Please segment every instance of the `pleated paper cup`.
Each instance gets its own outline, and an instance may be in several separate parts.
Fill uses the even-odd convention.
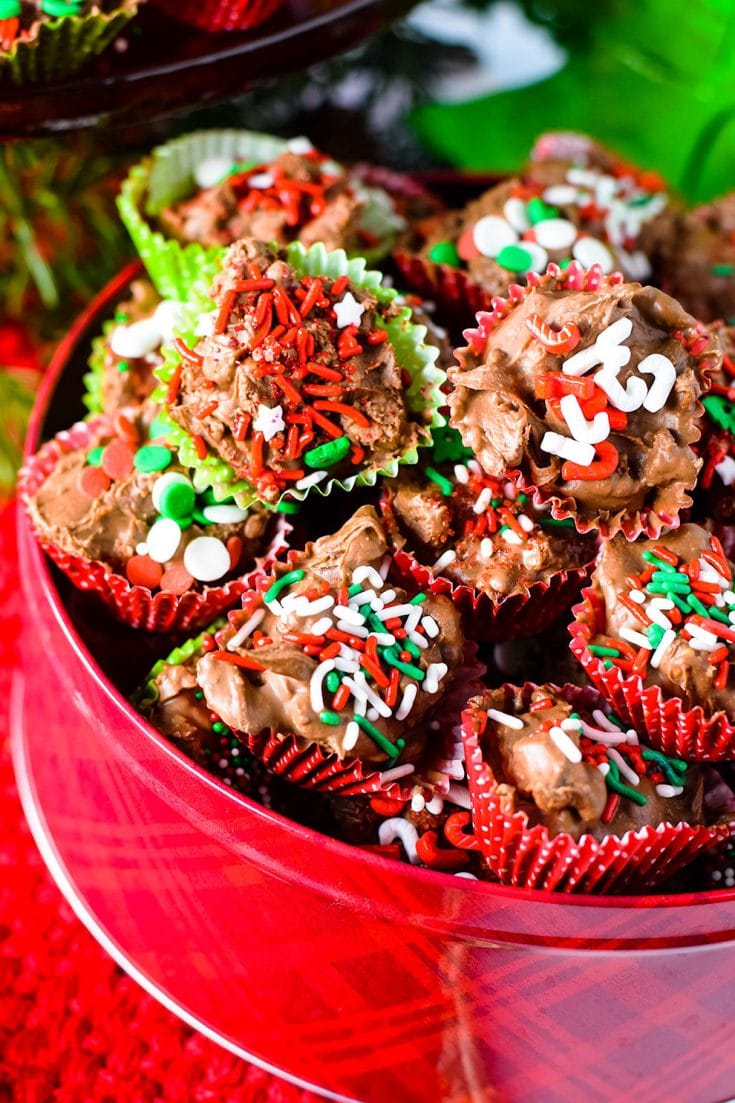
[[[571,893],[619,893],[650,889],[678,872],[704,851],[733,833],[734,824],[719,824],[711,826],[666,823],[627,832],[622,836],[611,835],[599,842],[589,833],[577,840],[565,833],[552,837],[544,825],[530,826],[525,811],[508,812],[503,809],[492,770],[483,757],[480,741],[485,727],[479,698],[470,702],[463,716],[463,735],[474,831],[485,861],[501,882],[513,886]],[[580,703],[581,695],[590,693],[589,688],[563,687],[573,693],[575,703]],[[536,687],[530,682],[524,688],[529,697]]]
[[[153,0],[155,5],[172,17],[181,21],[198,27],[206,31],[240,31],[253,29],[270,18],[283,5],[283,0]]]
[[[281,515],[275,517],[273,535],[263,555],[257,558],[251,570],[218,586],[208,586],[179,595],[163,590],[152,592],[148,587],[132,584],[108,564],[69,553],[39,536],[40,547],[78,590],[95,594],[116,618],[131,627],[150,632],[186,631],[200,628],[237,603],[243,593],[252,588],[288,550],[288,536],[292,527]],[[102,431],[110,426],[110,419],[104,415],[85,422],[80,422],[60,433],[29,458],[19,474],[18,497],[26,504],[41,487],[63,455],[73,451],[94,447]]]
[[[720,762],[735,758],[735,725],[723,709],[709,714],[699,705],[688,708],[679,697],[666,695],[658,685],[647,685],[642,675],[625,673],[615,666],[606,669],[603,660],[590,651],[589,644],[594,636],[605,631],[605,612],[603,603],[595,588],[583,589],[581,602],[573,608],[574,619],[570,625],[571,649],[587,675],[620,718],[639,732],[656,749],[670,756],[693,762]]]

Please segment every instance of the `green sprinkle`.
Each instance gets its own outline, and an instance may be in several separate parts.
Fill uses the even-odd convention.
[[[614,666],[613,662],[609,659],[605,659],[603,663],[603,666],[605,670],[609,670],[613,668]]]
[[[338,713],[324,709],[319,714],[319,719],[321,723],[330,726],[337,726],[341,723],[341,719]]]
[[[687,595],[689,594],[690,586],[689,582],[685,580],[680,582],[677,576],[672,575],[665,581],[651,581],[646,586],[646,590],[652,593],[666,593],[673,591]]]
[[[197,507],[193,509],[192,514],[193,520],[202,526],[207,526],[214,523],[206,517],[201,509]]]
[[[620,653],[619,649],[600,645],[589,644],[589,651],[594,655],[600,657],[619,657],[621,653]]]
[[[335,693],[338,689],[342,680],[342,676],[335,670],[331,670],[327,675],[325,679],[325,683],[327,690],[331,693]]]
[[[267,604],[275,600],[283,589],[287,588],[300,581],[305,577],[305,571],[302,569],[296,569],[288,572],[274,582],[268,590],[264,593],[263,598],[264,603]]]
[[[686,773],[686,764],[678,760],[670,758],[664,754],[652,748],[645,747],[641,749],[641,754],[644,761],[649,761],[659,765],[669,783],[675,786],[681,785],[684,780],[684,776]]]
[[[572,257],[567,257],[558,262],[559,266],[562,270],[566,270],[572,262]]]
[[[228,728],[223,722],[219,721],[215,721],[212,725],[212,731],[218,734],[224,734],[228,732]]]
[[[427,465],[425,472],[429,479],[439,486],[444,496],[450,496],[453,491],[453,486],[450,480],[445,477],[433,467]]]
[[[660,582],[667,584],[681,585],[684,584],[690,587],[690,583],[686,576],[677,572],[673,577],[671,573],[658,570],[654,570],[651,581]]]
[[[709,617],[709,611],[707,608],[695,595],[691,594],[687,599],[694,610],[700,615],[705,617]]]
[[[418,593],[410,599],[409,604],[415,605],[424,603],[427,599],[428,595],[422,593]]]
[[[559,216],[559,209],[548,204],[541,197],[534,197],[527,203],[527,214],[532,225],[542,221],[557,217]]]
[[[124,360],[120,360],[118,364],[117,369],[119,373],[127,373],[130,368],[129,362]]]
[[[517,497],[518,502],[522,505],[526,503],[528,499],[528,495],[525,493],[519,493]]]
[[[494,509],[502,505],[502,498],[491,498],[490,504]]]
[[[656,624],[652,624],[646,627],[646,635],[649,642],[652,646],[653,650],[657,648],[664,634],[664,628],[660,625]]]
[[[168,425],[164,420],[157,416],[152,420],[149,430],[149,439],[154,440],[167,437],[168,429]]]
[[[701,400],[709,417],[715,424],[729,432],[735,433],[735,405],[722,395],[707,395]]]
[[[391,651],[386,648],[383,652],[383,657],[387,663],[418,682],[422,682],[425,678],[425,672],[420,668],[397,659]]]
[[[353,597],[362,592],[363,592],[363,588],[361,584],[354,584],[348,588],[348,597]]]
[[[429,255],[430,261],[437,264],[443,264],[455,267],[459,266],[460,260],[456,245],[450,241],[441,241],[436,243],[430,248]]]
[[[79,3],[75,2],[66,3],[66,0],[42,0],[41,9],[43,13],[52,17],[63,17],[76,16],[80,14],[80,10]]]
[[[679,573],[675,567],[656,556],[653,552],[647,550],[642,553],[642,559],[647,562],[657,567],[666,574],[675,574]]]
[[[363,731],[387,754],[391,757],[397,757],[405,746],[405,740],[399,738],[394,744],[365,717],[357,715],[355,715],[354,720]]]
[[[101,462],[101,458],[103,450],[103,446],[99,446],[89,451],[86,458],[87,465],[96,466],[100,466]]]
[[[298,513],[300,510],[300,503],[284,499],[275,505],[275,511],[278,512],[289,515]]]
[[[199,690],[197,690],[194,695],[196,700],[202,700],[204,696],[203,691]]]
[[[609,788],[632,801],[640,806],[644,806],[647,802],[647,798],[635,789],[627,785],[621,780],[618,766],[615,762],[609,761],[610,768],[605,777],[605,781]]]
[[[529,272],[534,260],[528,250],[519,245],[511,244],[502,248],[495,258],[497,264],[509,271],[517,273]]]
[[[19,0],[0,0],[0,20],[15,18],[20,17],[22,9]]]
[[[510,527],[509,525],[505,524],[503,524],[499,529],[498,531],[499,535],[503,534],[504,532],[509,531]]]
[[[345,435],[329,441],[304,453],[303,460],[306,466],[313,469],[320,469],[332,467],[346,457],[351,447],[351,443],[348,437]]]
[[[711,274],[715,276],[729,276],[735,274],[735,266],[731,264],[722,263],[724,264],[719,264],[711,266]]]
[[[726,614],[713,603],[708,607],[707,612],[709,617],[731,627],[731,623],[727,614]]]
[[[681,612],[687,614],[691,613],[691,608],[688,601],[673,591],[669,591],[668,597]]]
[[[545,516],[540,518],[540,524],[545,527],[557,527],[572,528],[575,524],[571,518],[557,519],[550,516]]]
[[[126,323],[129,319],[128,313],[120,310],[117,310],[114,316],[114,322],[121,324]]]
[[[421,649],[410,640],[407,638],[400,641],[403,649],[409,652],[414,658],[419,659],[421,656]]]
[[[143,473],[152,473],[166,469],[172,463],[173,455],[169,449],[161,445],[147,444],[137,450],[134,457],[134,465],[137,470]]]
[[[166,518],[178,519],[190,516],[195,505],[196,495],[192,485],[184,482],[173,482],[164,488],[159,501],[159,511]]]
[[[193,516],[185,516],[173,518],[176,522],[180,529],[183,531],[187,529],[192,526],[193,522]]]

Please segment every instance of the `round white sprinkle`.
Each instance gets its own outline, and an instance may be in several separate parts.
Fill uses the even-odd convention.
[[[154,318],[148,318],[127,326],[118,326],[113,332],[109,341],[110,350],[118,357],[134,359],[139,359],[155,351],[161,343],[161,336],[159,328]]]
[[[232,158],[214,156],[203,160],[194,169],[194,179],[199,188],[209,188],[217,185],[227,176],[233,166]]]
[[[195,538],[187,546],[184,552],[184,566],[191,576],[198,581],[207,582],[217,580],[230,570],[230,555],[224,543],[215,537],[204,536]]]
[[[241,522],[248,516],[248,511],[239,507],[234,504],[215,504],[207,506],[202,510],[203,514],[209,521],[219,524],[229,524]]]
[[[604,243],[590,236],[585,236],[579,238],[572,246],[572,256],[587,269],[594,264],[599,264],[604,274],[612,272],[614,265],[613,255]]]
[[[174,556],[179,546],[181,538],[181,530],[175,520],[168,518],[160,518],[153,524],[148,533],[147,538],[148,554],[155,562],[162,563],[166,562]]]
[[[502,217],[494,215],[488,215],[478,220],[473,229],[473,238],[475,246],[482,255],[493,258],[497,256],[505,246],[516,244],[518,240],[518,235],[511,225]]]
[[[539,273],[545,271],[548,261],[548,253],[538,242],[524,241],[523,246],[524,250],[528,253],[531,258],[530,271]]]
[[[518,196],[513,196],[506,201],[503,207],[503,213],[510,226],[519,233],[523,233],[529,228],[530,224],[525,203]]]
[[[190,480],[181,472],[172,471],[174,472],[166,472],[157,478],[151,490],[152,503],[156,511],[160,510],[161,497],[168,486],[175,484],[192,485]]]
[[[139,555],[148,555],[148,546],[146,542],[141,542],[136,545],[136,553]]]
[[[567,219],[553,218],[536,223],[534,229],[536,240],[544,249],[557,251],[569,249],[577,237],[577,227]]]
[[[546,203],[556,206],[563,206],[575,203],[578,196],[577,188],[571,185],[566,185],[562,184],[548,187],[543,193],[543,198]]]

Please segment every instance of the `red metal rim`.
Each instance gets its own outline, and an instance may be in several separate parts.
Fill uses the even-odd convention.
[[[78,635],[56,588],[45,559],[38,551],[39,569],[47,599],[57,620],[94,679],[133,723],[139,725],[149,738],[186,768],[216,788],[225,800],[233,801],[283,829],[293,830],[294,837],[308,838],[339,856],[349,855],[351,861],[365,863],[374,870],[377,878],[388,863],[393,873],[415,883],[415,878],[428,879],[447,890],[449,878],[445,874],[396,863],[303,827],[273,811],[229,789],[184,756],[138,715],[126,699],[106,677]],[[725,904],[735,902],[735,888],[678,894],[615,896],[576,895],[498,885],[451,878],[451,889],[458,894],[480,894],[490,905],[493,899],[525,901],[531,903],[594,908],[655,910],[664,908]],[[35,451],[42,439],[43,423],[56,387],[86,329],[116,301],[129,283],[141,272],[142,264],[137,261],[128,265],[105,286],[78,317],[55,351],[38,392],[29,422],[24,452],[27,456]],[[552,946],[557,943],[553,936],[541,940],[524,936],[521,941]],[[27,527],[23,510],[19,508],[19,526],[25,533]],[[686,938],[680,944],[663,939],[665,945],[691,945]],[[651,948],[660,948],[662,944],[653,938],[650,943]]]

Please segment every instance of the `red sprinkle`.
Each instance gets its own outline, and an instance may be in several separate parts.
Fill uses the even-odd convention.
[[[207,450],[206,445],[200,434],[194,434],[192,438],[198,458],[203,461],[207,456]]]
[[[340,402],[325,400],[321,400],[314,403],[315,410],[323,410],[339,414],[353,421],[357,424],[363,427],[369,427],[371,423],[369,419],[362,413],[351,406]]]
[[[194,579],[186,569],[183,562],[176,561],[169,566],[162,575],[160,582],[160,587],[162,591],[167,591],[179,595],[186,593],[194,585]]]
[[[158,587],[161,582],[163,574],[162,566],[147,555],[133,555],[126,563],[126,575],[131,585],[144,587],[152,590]]]
[[[247,655],[240,655],[233,652],[221,651],[216,651],[213,656],[215,660],[226,662],[244,669],[256,671],[262,671],[266,669],[265,667]]]
[[[91,499],[95,499],[106,491],[110,485],[110,479],[106,472],[100,467],[92,466],[86,466],[81,470],[78,484],[80,491]]]
[[[232,535],[226,540],[226,545],[230,558],[230,570],[234,571],[240,562],[242,556],[243,546],[242,538],[236,535]]]

